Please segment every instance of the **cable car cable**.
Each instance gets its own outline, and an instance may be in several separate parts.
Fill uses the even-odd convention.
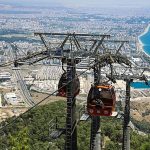
[[[0,127],[0,131],[1,131],[8,126],[14,123],[17,119],[21,117],[25,114],[29,112],[37,106],[46,100],[48,100],[46,99],[53,95],[57,92],[58,92],[58,90],[59,90],[66,86],[74,80],[77,78],[75,76],[75,78],[68,82],[63,86],[62,87],[55,91],[50,94],[39,102],[32,107],[28,109],[28,110],[21,114],[9,123],[4,126],[1,128]],[[87,71],[93,67],[94,66],[90,66],[90,67],[78,75],[76,76],[78,77],[82,75],[87,72]],[[98,63],[99,62],[95,63],[94,65]],[[95,61],[91,62],[92,63]]]

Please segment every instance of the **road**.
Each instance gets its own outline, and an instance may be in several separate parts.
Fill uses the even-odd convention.
[[[20,88],[19,88],[21,91],[22,95],[24,98],[24,102],[29,106],[34,106],[35,105],[34,101],[33,101],[30,93],[28,89],[27,88],[27,87],[25,83],[22,79],[21,75],[20,70],[14,70],[15,75],[17,80],[17,83]]]
[[[21,88],[19,88],[21,92],[24,99],[24,102],[30,107],[34,106],[35,104],[35,103],[32,99],[31,95],[28,89],[27,88],[27,87],[23,79],[22,78],[20,71],[20,69],[19,71],[16,67],[16,69],[13,69],[16,77],[17,83],[17,85]],[[14,48],[10,46],[10,56],[12,60],[15,60],[15,54],[13,49]]]

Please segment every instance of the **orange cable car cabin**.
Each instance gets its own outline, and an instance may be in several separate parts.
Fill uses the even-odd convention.
[[[111,116],[113,111],[115,110],[116,95],[115,94],[114,87],[112,85],[106,84],[100,84],[102,85],[95,86],[91,86],[91,88],[88,95],[87,102],[87,111],[90,116]]]
[[[66,97],[67,97],[67,86],[66,83],[67,85],[67,81],[66,78],[67,74],[68,73],[64,72],[61,77],[58,84],[58,91],[57,96]],[[80,84],[79,79],[76,75],[76,79],[72,81],[74,86],[74,94],[73,95],[74,97],[78,95],[80,91]]]

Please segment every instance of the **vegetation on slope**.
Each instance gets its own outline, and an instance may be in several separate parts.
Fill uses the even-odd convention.
[[[0,149],[2,150],[6,150],[6,148],[9,150],[35,150],[33,149],[40,150],[64,150],[65,138],[63,134],[60,139],[53,140],[50,138],[49,133],[49,127],[51,119],[57,117],[55,116],[60,116],[59,118],[60,126],[64,128],[65,119],[66,105],[64,101],[57,101],[43,106],[39,106],[23,116],[23,117],[17,120],[12,124],[6,128],[1,132],[0,141]],[[103,117],[102,119],[101,128],[103,140],[103,145],[104,149],[109,150],[117,150],[121,149],[122,139],[122,123],[121,121],[111,117]],[[90,138],[90,120],[86,122],[80,122],[78,126],[78,149],[81,150],[89,150]],[[131,132],[131,150],[135,149],[138,150],[149,150],[150,148],[150,138],[146,136],[142,136],[137,134],[138,133]],[[11,121],[14,118],[9,118],[7,121],[2,123],[3,125],[7,122]]]
[[[141,122],[136,120],[132,118],[133,119],[131,119],[134,124],[140,131],[150,134],[150,123],[143,120],[141,124]]]

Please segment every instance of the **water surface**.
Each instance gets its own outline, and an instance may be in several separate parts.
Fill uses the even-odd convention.
[[[146,54],[150,56],[150,24],[145,31],[140,37],[139,35],[139,40],[142,45],[143,49]]]

